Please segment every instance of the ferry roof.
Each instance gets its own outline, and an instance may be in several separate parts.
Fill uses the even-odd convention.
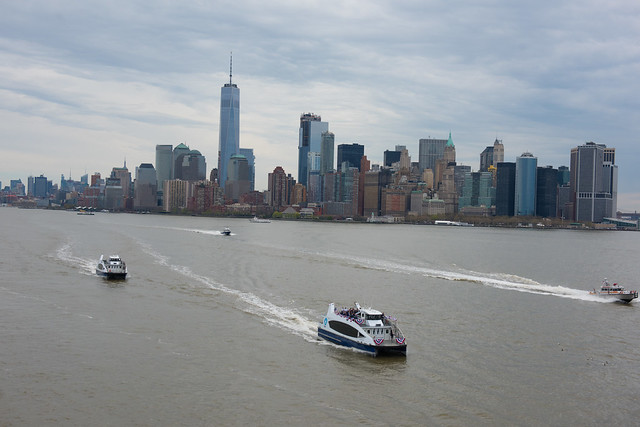
[[[368,315],[380,315],[383,313],[379,311],[371,308],[364,308],[360,310],[360,311]]]

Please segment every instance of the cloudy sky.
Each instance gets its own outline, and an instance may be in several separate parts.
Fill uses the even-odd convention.
[[[528,150],[538,158],[539,165],[568,166],[570,149],[589,140],[615,147],[619,169],[619,209],[640,211],[640,4],[637,0],[516,2],[511,0],[307,1],[177,1],[5,0],[0,5],[0,177],[3,187],[13,179],[44,174],[58,184],[61,174],[78,180],[85,172],[107,174],[125,161],[132,174],[140,163],[155,163],[155,145],[184,143],[206,156],[208,170],[217,165],[220,87],[229,79],[229,54],[233,51],[233,80],[240,89],[240,146],[253,149],[256,157],[256,189],[267,189],[267,175],[277,165],[296,176],[299,116],[306,111],[320,114],[336,137],[336,144],[359,142],[365,146],[365,153],[372,162],[381,163],[384,150],[406,144],[413,161],[417,161],[419,138],[446,138],[451,131],[459,163],[478,169],[480,152],[497,138],[504,142],[506,162]]]

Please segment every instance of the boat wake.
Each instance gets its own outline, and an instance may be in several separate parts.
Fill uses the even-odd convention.
[[[556,285],[544,284],[528,278],[506,273],[485,273],[460,269],[446,270],[412,265],[396,261],[367,258],[342,254],[332,254],[313,252],[309,251],[308,254],[314,257],[326,257],[344,264],[360,268],[403,274],[417,274],[425,277],[446,280],[454,282],[461,282],[474,283],[499,289],[509,290],[528,293],[546,295],[579,300],[599,302],[607,302],[589,293],[585,290]]]
[[[250,292],[245,292],[231,288],[208,277],[193,272],[189,267],[172,264],[168,258],[156,252],[149,246],[143,243],[140,243],[146,253],[154,258],[157,263],[169,269],[205,286],[209,289],[221,292],[234,297],[243,303],[241,309],[250,314],[257,316],[264,322],[288,331],[300,336],[310,342],[318,342],[317,333],[317,322],[310,320],[297,310],[276,305]]]
[[[95,269],[96,261],[90,259],[78,257],[73,255],[71,247],[69,243],[64,244],[56,250],[55,258],[61,261],[74,267],[79,268],[79,272],[84,275],[95,276]]]

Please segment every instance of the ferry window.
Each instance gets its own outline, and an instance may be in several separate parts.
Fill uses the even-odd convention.
[[[337,321],[329,321],[329,324],[331,328],[345,335],[353,337],[358,337],[359,332],[358,331],[358,330],[351,326]]]

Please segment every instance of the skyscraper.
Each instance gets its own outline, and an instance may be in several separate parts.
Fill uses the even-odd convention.
[[[255,191],[255,158],[253,148],[240,148],[239,154],[244,155],[247,160],[249,169],[250,191]]]
[[[488,172],[489,166],[493,165],[494,150],[494,146],[487,146],[480,155],[480,167],[479,172]]]
[[[218,170],[219,184],[221,188],[225,188],[225,182],[227,178],[227,170],[229,161],[234,154],[239,154],[239,90],[236,84],[232,84],[232,63],[230,60],[230,66],[229,83],[224,84],[221,91],[219,137]]]
[[[514,199],[515,195],[515,185],[516,163],[510,162],[502,162],[497,164],[496,206],[496,216],[514,216],[514,211],[515,203]]]
[[[227,168],[228,174],[225,183],[225,198],[235,202],[239,201],[240,197],[250,191],[249,168],[247,159],[242,154],[234,154],[229,161]]]
[[[435,170],[437,160],[444,158],[444,149],[448,141],[445,139],[434,139],[428,138],[428,139],[419,139],[419,166],[421,171],[428,169]]]
[[[361,160],[364,155],[364,146],[357,143],[351,144],[342,144],[338,145],[337,160],[337,166],[338,170],[342,170],[342,162],[348,162],[348,167],[352,167],[356,168],[360,171],[361,164]]]
[[[133,207],[137,210],[142,210],[157,209],[157,173],[153,165],[149,163],[143,163],[138,167],[136,167],[136,175],[134,183],[134,198]]]
[[[556,217],[557,213],[557,191],[558,185],[557,180],[558,170],[549,166],[537,168],[536,209],[536,216],[545,217]]]
[[[323,175],[330,171],[334,169],[334,157],[335,137],[332,132],[327,131],[322,133],[321,138],[321,159],[320,174]]]
[[[607,147],[603,144],[597,144],[592,142],[571,149],[570,181],[572,197],[575,202],[575,220],[580,221],[601,222],[604,217],[613,217],[617,209],[617,178],[618,172],[617,167],[614,163],[615,159],[615,149]]]
[[[159,189],[162,189],[163,183],[166,180],[172,179],[173,157],[173,149],[172,145],[156,145],[156,166],[157,184]]]
[[[530,153],[526,152],[516,159],[515,189],[514,204],[514,214],[517,216],[536,216],[536,186],[537,158]]]
[[[321,153],[322,147],[322,134],[328,131],[328,122],[321,122],[321,116],[310,113],[305,113],[300,116],[298,169],[298,182],[306,186],[308,177],[308,156],[310,152],[314,152]]]

